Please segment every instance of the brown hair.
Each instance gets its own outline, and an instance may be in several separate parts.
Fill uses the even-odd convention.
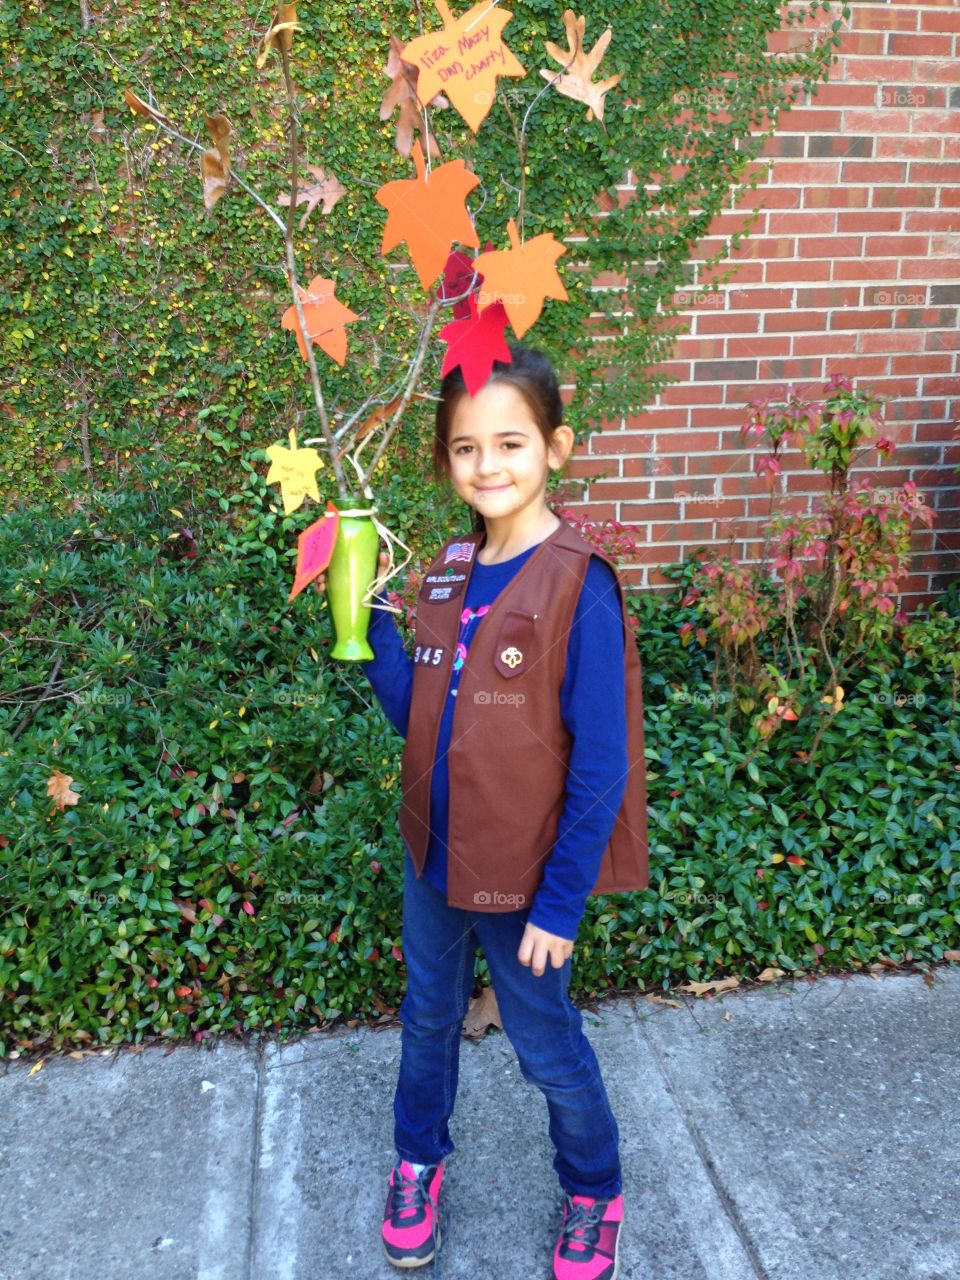
[[[562,423],[564,409],[555,372],[549,359],[542,351],[508,343],[511,361],[494,361],[488,382],[506,381],[511,383],[524,399],[547,447],[551,445],[554,432]],[[438,483],[451,480],[448,441],[455,411],[462,396],[468,394],[461,367],[456,365],[442,380],[436,416],[433,446],[433,480]],[[482,532],[485,526],[482,514],[474,510],[473,532]]]

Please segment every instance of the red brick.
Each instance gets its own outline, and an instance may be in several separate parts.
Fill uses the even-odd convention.
[[[670,523],[655,523],[651,525],[650,536],[651,542],[658,544],[678,542],[691,543],[697,542],[712,543],[714,536],[714,519],[698,520],[686,520]]]
[[[812,310],[802,311],[798,309],[781,312],[768,312],[764,314],[763,319],[764,333],[804,331],[811,330],[826,330],[826,313]]]
[[[955,258],[940,259],[933,257],[920,260],[904,259],[899,262],[900,278],[904,280],[918,280],[927,279],[952,280],[957,278],[957,263]]]
[[[772,179],[775,183],[800,183],[805,184],[817,182],[834,184],[839,181],[840,169],[840,159],[799,160],[794,162],[781,162],[774,167]]]
[[[926,33],[910,34],[895,33],[891,35],[888,44],[888,53],[894,57],[937,58],[950,57],[953,53],[953,37],[948,34],[938,35],[927,31]]]
[[[878,257],[885,254],[900,256],[925,253],[929,250],[929,237],[914,235],[884,236],[872,235],[867,237],[866,246],[868,255],[872,257]]]
[[[659,408],[651,408],[645,412],[627,416],[626,421],[627,429],[631,431],[640,431],[646,434],[655,431],[687,427],[689,420],[689,412],[682,410],[674,410]]]
[[[589,457],[594,460],[599,456],[615,454],[632,454],[648,452],[652,449],[652,436],[619,430],[603,430],[595,433],[589,440]]]
[[[960,375],[955,375],[948,377],[942,377],[936,376],[923,379],[921,392],[924,396],[937,395],[956,396],[960,395]]]
[[[798,308],[826,309],[839,307],[850,308],[860,306],[862,290],[856,286],[835,286],[821,288],[815,287],[797,289],[796,304]]]
[[[823,187],[808,186],[803,189],[802,200],[803,208],[843,208],[866,207],[868,202],[868,189],[864,187],[850,187],[842,188],[834,186]]]
[[[877,30],[916,31],[918,26],[918,14],[915,8],[904,5],[886,5],[885,7],[857,4],[852,11],[857,31]]]
[[[808,211],[789,211],[780,213],[770,213],[768,219],[768,230],[770,235],[774,236],[782,234],[832,234],[836,229],[837,215],[835,211],[824,212]]]
[[[697,320],[699,331],[705,334],[735,334],[756,333],[759,329],[759,315],[746,312],[721,312],[714,315],[699,314]]]
[[[903,212],[905,231],[949,231],[957,226],[957,215],[949,210],[911,210]]]
[[[870,107],[876,102],[875,88],[868,84],[858,84],[846,82],[833,83],[827,82],[820,85],[816,94],[809,105],[849,107],[854,106]]]
[[[960,351],[960,329],[951,329],[949,330],[929,330],[924,333],[924,349],[928,351]]]
[[[615,476],[619,474],[618,462],[612,460],[606,461],[596,458],[586,458],[577,456],[569,459],[565,468],[565,474],[578,479],[591,478],[602,476]]]
[[[901,182],[905,180],[907,172],[907,166],[905,162],[888,161],[884,162],[850,160],[842,163],[841,182],[869,183],[882,182]]]
[[[807,356],[802,358],[767,360],[760,362],[759,375],[761,380],[782,381],[794,382],[803,379],[821,380],[824,376],[822,357]]]
[[[943,186],[960,183],[960,162],[950,161],[943,163],[937,163],[922,161],[913,161],[909,167],[909,182],[929,183],[939,186]],[[954,129],[960,122],[960,111],[955,116]]]
[[[621,522],[629,524],[644,524],[649,521],[661,519],[665,520],[678,518],[680,513],[679,501],[656,503],[652,501],[640,504],[635,498],[629,505],[623,504],[622,509]]]
[[[944,374],[952,372],[954,363],[953,353],[945,352],[940,354],[928,353],[921,355],[902,355],[893,357],[891,363],[891,374]],[[960,394],[960,378],[957,378],[957,390]]]
[[[659,397],[662,402],[685,405],[714,405],[723,403],[723,383],[704,383],[699,385],[685,384],[681,386],[674,385],[665,388]]]
[[[781,289],[758,289],[744,290],[735,288],[730,291],[729,299],[731,307],[735,309],[747,308],[751,309],[768,310],[791,307],[793,299],[792,291]]]
[[[727,342],[727,354],[731,359],[740,356],[758,356],[775,355],[783,352],[784,344],[782,336],[764,338],[760,337],[736,338],[730,338]]]
[[[792,350],[795,355],[819,354],[823,353],[832,357],[853,352],[857,349],[859,339],[857,335],[851,335],[836,333],[828,335],[796,335],[792,340]]]
[[[960,32],[960,9],[952,12],[933,12],[925,10],[920,13],[920,26],[922,31],[947,33],[945,32]]]
[[[866,354],[885,352],[920,352],[923,348],[924,335],[922,331],[898,331],[893,329],[885,330],[873,328],[871,323],[873,312],[865,312],[863,318],[863,331],[860,337],[860,348]]]
[[[863,236],[845,236],[821,237],[809,236],[800,238],[798,244],[799,258],[827,258],[860,256],[863,252]]]
[[[859,330],[868,326],[872,328],[888,328],[892,326],[893,311],[865,311],[841,309],[830,313],[829,328],[843,330]]]
[[[824,108],[820,109],[814,106],[809,109],[793,108],[781,112],[777,127],[779,133],[791,133],[795,132],[810,133],[839,132],[841,127],[841,111]]]
[[[679,544],[673,543],[669,544],[655,544],[645,547],[639,547],[631,558],[638,563],[649,564],[653,563],[660,564],[674,563],[680,561],[682,557],[682,549]]]
[[[943,140],[937,137],[894,135],[883,135],[875,140],[875,153],[878,159],[893,157],[934,159],[942,156]]]
[[[805,260],[800,264],[792,260],[788,262],[770,262],[766,264],[765,278],[768,283],[809,281],[820,280],[825,281],[831,279],[831,262],[823,260]]]
[[[846,60],[846,81],[869,82],[876,84],[895,83],[909,83],[913,81],[913,62],[907,59],[896,60],[886,57],[877,59],[865,58]],[[869,133],[875,129],[877,120],[883,116],[894,113],[878,109],[872,111],[856,108],[849,108],[844,113],[844,128],[854,133]],[[908,131],[905,113],[896,113],[900,118],[900,123],[880,127],[887,132]]]
[[[889,210],[859,210],[849,213],[841,212],[837,214],[837,233],[896,231],[901,229],[904,217],[903,211]]]
[[[916,134],[952,134],[956,131],[957,123],[957,110],[947,111],[925,111],[912,114],[910,132]]]
[[[947,235],[934,234],[930,239],[930,255],[937,257],[948,256],[952,258],[956,267],[955,276],[960,279],[960,225],[956,230]]]
[[[936,189],[929,187],[921,187],[898,186],[894,187],[874,187],[872,194],[872,207],[892,208],[911,206],[921,206],[932,207],[936,202]]]
[[[931,61],[923,63],[923,77],[928,82],[948,84],[955,84],[960,83],[960,59],[955,57],[942,61]]]
[[[884,51],[886,36],[880,32],[847,31],[843,37],[841,61],[848,66],[854,64],[858,58],[882,55]],[[851,77],[845,72],[845,82],[849,82]]]

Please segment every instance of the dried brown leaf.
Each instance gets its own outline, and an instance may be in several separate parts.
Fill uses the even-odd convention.
[[[591,121],[595,117],[603,123],[604,97],[622,78],[622,72],[596,83],[592,81],[611,39],[613,29],[608,27],[588,55],[584,47],[585,17],[576,15],[568,8],[563,17],[569,48],[565,51],[551,41],[544,42],[548,55],[566,69],[554,82],[556,72],[541,68],[540,75],[553,82],[557,92],[588,105],[587,120]]]
[[[478,1038],[485,1035],[488,1026],[496,1026],[502,1030],[503,1026],[494,989],[490,987],[483,987],[479,997],[470,1000],[467,1013],[464,1019],[463,1032],[470,1037]]]

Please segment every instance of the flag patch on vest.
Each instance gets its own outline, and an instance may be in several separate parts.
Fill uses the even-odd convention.
[[[453,543],[448,546],[445,555],[444,563],[448,563],[451,561],[460,561],[469,562],[472,558],[475,543],[471,542],[463,542],[461,543]]]
[[[414,652],[413,661],[415,664],[439,666],[443,660],[445,650],[443,646],[429,646],[417,645]]]

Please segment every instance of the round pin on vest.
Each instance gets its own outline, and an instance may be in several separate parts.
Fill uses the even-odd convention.
[[[503,662],[512,669],[519,665],[523,658],[522,652],[513,645],[501,652],[500,657]]]

